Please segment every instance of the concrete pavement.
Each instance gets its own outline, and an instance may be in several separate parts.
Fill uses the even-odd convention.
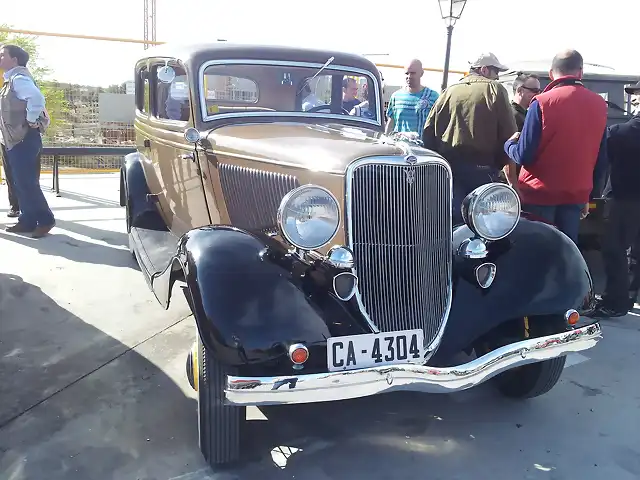
[[[62,198],[47,194],[58,220],[51,236],[37,240],[4,232],[7,206],[5,187],[0,188],[0,480],[104,480],[109,479],[180,480],[304,478],[310,480],[355,478],[392,479],[409,477],[450,480],[591,479],[631,480],[640,478],[640,372],[640,308],[622,319],[604,320],[604,338],[594,350],[570,356],[561,382],[548,395],[526,402],[507,401],[485,386],[452,395],[393,394],[335,403],[251,409],[244,465],[216,473],[206,468],[197,446],[197,403],[184,374],[185,354],[196,333],[185,301],[177,290],[168,312],[158,305],[128,252],[116,175],[81,175],[61,178]],[[51,182],[43,175],[43,186]]]

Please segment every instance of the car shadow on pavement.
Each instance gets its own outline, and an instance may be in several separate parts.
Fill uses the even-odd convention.
[[[34,239],[26,235],[10,233],[5,231],[4,226],[0,223],[0,238],[12,242],[36,249],[41,254],[62,257],[75,262],[93,264],[105,265],[124,268],[139,268],[128,249],[94,243],[78,239],[62,233],[55,228],[45,238]],[[105,231],[105,235],[113,233]]]
[[[162,349],[164,356],[184,358],[184,348],[175,349],[177,335],[180,348],[192,334],[191,329],[176,322],[177,333],[154,336],[134,348],[124,344],[61,307],[38,287],[24,281],[20,276],[0,273],[0,436],[0,478],[16,480],[46,479],[51,480],[102,480],[120,478],[166,478],[166,472],[179,474],[202,461],[197,445],[196,403],[162,369],[147,358],[157,349]]]

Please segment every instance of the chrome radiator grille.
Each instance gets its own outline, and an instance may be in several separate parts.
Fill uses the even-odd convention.
[[[452,238],[451,219],[451,173],[445,163],[434,159],[418,163],[415,157],[407,157],[417,162],[413,166],[404,160],[361,164],[351,167],[347,177],[347,206],[349,243],[354,252],[356,273],[359,278],[359,291],[357,297],[361,308],[376,327],[382,332],[418,328],[423,329],[426,348],[435,340],[447,315],[451,299]]]
[[[218,169],[225,202],[232,225],[240,228],[265,232],[272,232],[276,230],[276,223],[277,210],[283,197],[291,190],[299,186],[298,180],[294,176],[220,163]]]

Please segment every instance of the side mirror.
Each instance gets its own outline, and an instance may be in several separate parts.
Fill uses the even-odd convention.
[[[176,76],[175,71],[172,67],[166,65],[158,69],[157,74],[158,79],[163,83],[172,83]]]
[[[196,144],[201,139],[200,134],[200,132],[196,129],[192,127],[186,129],[184,133],[184,137],[186,141],[192,144]]]

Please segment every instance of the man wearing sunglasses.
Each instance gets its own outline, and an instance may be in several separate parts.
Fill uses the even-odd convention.
[[[534,96],[541,92],[541,86],[538,75],[532,74],[520,73],[513,82],[513,99],[511,103],[517,125],[518,131],[522,131],[527,110]]]

